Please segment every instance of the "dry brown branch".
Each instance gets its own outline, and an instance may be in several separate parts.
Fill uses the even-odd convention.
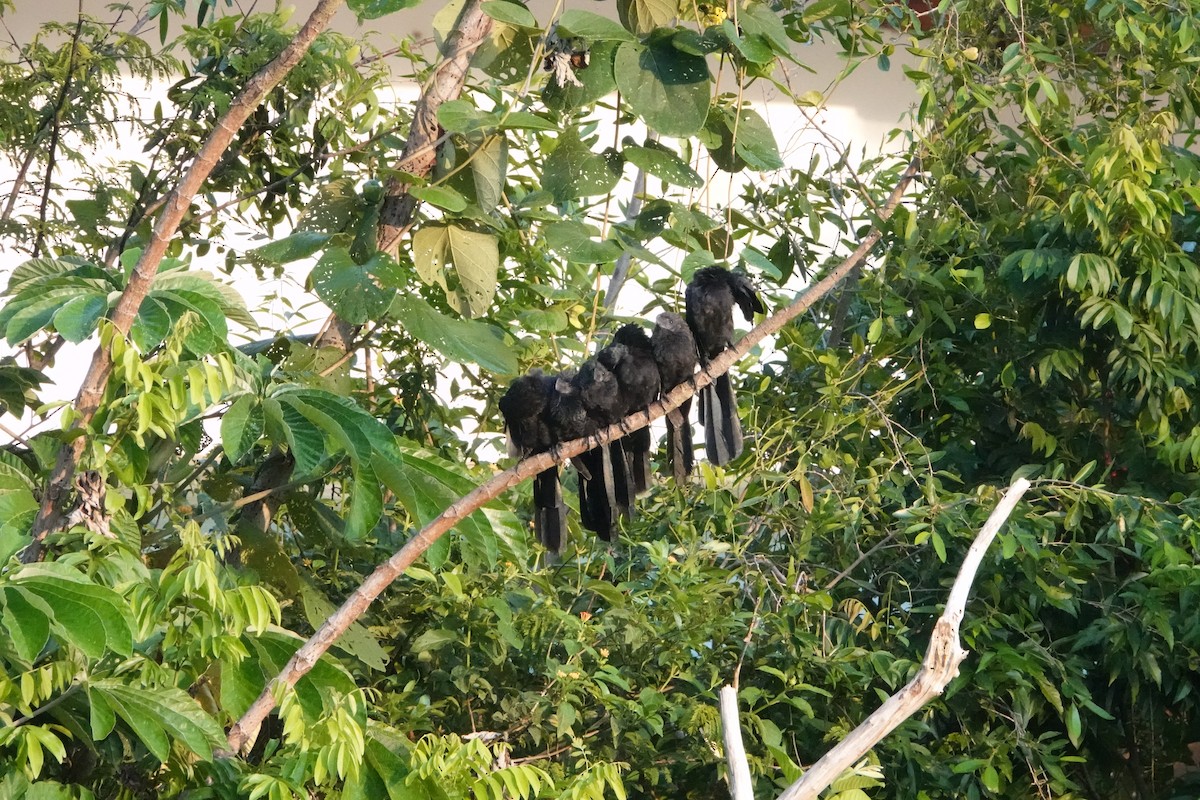
[[[409,134],[396,170],[423,177],[431,171],[436,160],[437,144],[441,136],[436,114],[442,103],[458,98],[461,93],[472,56],[492,30],[492,19],[483,13],[480,0],[468,0],[442,50],[443,56],[417,102]],[[391,177],[385,187],[385,197],[380,212],[377,242],[380,251],[395,254],[400,238],[411,223],[418,201],[408,193],[409,186],[397,177]]]
[[[267,95],[301,59],[317,36],[327,27],[343,0],[320,0],[309,18],[279,55],[252,76],[221,118],[178,184],[168,197],[150,238],[129,279],[128,283],[111,315],[112,324],[122,334],[127,334],[154,279],[160,264],[191,203],[241,126]],[[41,553],[41,544],[48,533],[58,527],[62,513],[62,504],[87,441],[87,435],[77,435],[61,448],[46,488],[32,531],[33,539],[22,555],[24,561],[38,560]],[[109,351],[101,346],[96,349],[74,404],[77,416],[72,430],[76,432],[87,427],[99,408],[112,368]]]
[[[728,781],[731,800],[753,800],[753,785],[742,740],[737,699],[737,689],[733,686],[728,685],[721,688],[719,694],[719,705],[725,754],[729,772]]]
[[[711,361],[691,382],[682,384],[645,410],[637,412],[592,436],[563,443],[553,451],[535,455],[498,474],[449,506],[371,574],[299,649],[230,731],[227,740],[229,753],[238,753],[252,746],[263,720],[274,706],[277,688],[281,685],[291,687],[314,666],[318,659],[383,590],[421,556],[425,550],[460,521],[507,490],[555,464],[648,425],[676,408],[702,388],[726,372],[764,338],[777,332],[823,297],[865,257],[882,236],[882,229],[874,227],[851,255],[822,280],[805,291],[791,305],[759,324],[736,344]],[[915,159],[903,173],[879,215],[881,221],[887,220],[895,210],[920,167]]]
[[[970,548],[951,590],[944,612],[936,624],[923,665],[911,682],[888,699],[861,724],[813,765],[803,776],[780,795],[778,800],[812,800],[888,734],[933,698],[939,695],[957,674],[959,666],[968,654],[958,643],[959,627],[965,612],[966,601],[980,563],[990,544],[1030,485],[1028,480],[1021,478],[1014,482],[994,509]]]

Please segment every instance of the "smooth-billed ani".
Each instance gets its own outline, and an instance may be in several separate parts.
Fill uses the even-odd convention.
[[[732,308],[736,302],[748,321],[753,321],[754,312],[765,313],[765,308],[747,277],[714,266],[697,270],[685,291],[686,321],[696,340],[700,364],[705,365],[732,344],[733,327]],[[743,439],[730,376],[725,372],[700,392],[700,416],[705,428],[706,455],[713,464],[724,465],[742,453]]]
[[[697,365],[697,347],[692,332],[681,315],[670,312],[664,312],[658,315],[651,339],[654,359],[658,367],[661,385],[661,393],[665,395],[677,386],[692,379]],[[683,483],[691,472],[694,464],[694,449],[690,419],[691,397],[666,415],[667,436],[667,465],[676,483]]]
[[[541,370],[535,369],[513,381],[498,403],[508,432],[510,454],[522,458],[551,449],[559,440],[551,422],[549,410],[555,390],[556,378],[542,374]],[[535,476],[533,481],[534,527],[539,540],[548,550],[559,554],[565,544],[566,522],[566,509],[561,492],[558,466],[554,465]]]

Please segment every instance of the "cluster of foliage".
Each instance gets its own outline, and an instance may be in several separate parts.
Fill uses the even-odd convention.
[[[1195,797],[1200,781],[1198,536],[1200,409],[1190,401],[1200,369],[1200,165],[1196,158],[1200,13],[1187,4],[948,1],[920,14],[901,4],[617,1],[616,20],[573,8],[551,21],[507,0],[482,4],[491,26],[460,98],[440,104],[438,162],[428,177],[394,169],[415,109],[387,102],[396,62],[429,87],[435,61],[408,41],[387,59],[347,37],[325,33],[252,116],[191,206],[127,337],[108,321],[167,194],[240,88],[291,39],[296,23],[280,13],[233,14],[214,0],[175,1],[49,27],[0,58],[0,148],[15,177],[0,216],[8,264],[0,331],[14,351],[0,362],[0,402],[12,414],[41,407],[42,371],[68,342],[106,348],[114,366],[78,469],[101,477],[101,523],[74,517],[39,564],[18,563],[58,450],[74,432],[21,436],[0,455],[0,794],[15,797],[712,797],[724,790],[716,690],[736,682],[757,795],[774,795],[914,674],[950,579],[1001,490],[1019,473],[1037,481],[979,576],[962,634],[972,654],[951,688],[830,788],[829,798]],[[279,703],[249,755],[220,758],[226,732],[331,610],[413,533],[494,471],[497,387],[522,369],[571,363],[613,323],[618,271],[656,298],[639,317],[675,303],[690,271],[716,262],[746,269],[779,302],[855,247],[910,156],[922,158],[921,183],[890,221],[877,259],[739,370],[749,453],[723,470],[701,465],[693,485],[655,487],[612,552],[583,539],[563,563],[547,566],[529,539],[526,486],[474,514],[426,552]],[[769,80],[800,108],[829,99],[785,90],[809,45],[839,48],[851,70],[903,68],[918,100],[899,157],[860,162],[832,144],[801,168],[787,168],[772,130],[741,92]],[[281,321],[250,312],[220,273],[287,283],[295,318]],[[380,216],[398,180],[425,206],[396,256],[378,250]],[[356,333],[349,345],[290,334],[313,297]],[[551,33],[591,62],[567,79],[542,72]],[[750,178],[727,204],[703,205],[694,198],[731,173]],[[463,2],[434,16],[437,42],[452,40]],[[646,198],[617,213],[635,173],[647,179]],[[137,141],[138,157],[96,158],[113,140]],[[394,12],[403,2],[351,2],[364,18]],[[168,84],[155,104],[134,97],[137,80]],[[231,234],[247,227],[270,242],[238,248]]]

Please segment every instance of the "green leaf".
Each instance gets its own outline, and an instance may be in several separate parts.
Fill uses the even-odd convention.
[[[590,237],[598,232],[595,228],[576,221],[566,220],[546,225],[542,232],[547,243],[553,250],[570,262],[588,264],[603,264],[615,262],[623,252],[621,246],[612,240],[597,242]]]
[[[204,761],[210,761],[213,756],[213,748],[225,742],[222,728],[186,692],[174,687],[139,687],[112,678],[94,682],[89,685],[89,694],[101,695],[117,716],[124,720],[158,760],[165,762],[170,754],[168,736],[182,744]]]
[[[466,133],[481,129],[498,127],[500,118],[498,114],[481,112],[471,101],[464,99],[454,99],[446,102],[439,106],[436,112],[439,124],[448,132],[457,133]]]
[[[446,629],[431,629],[425,631],[412,642],[409,648],[410,652],[419,653],[434,651],[457,641],[461,638],[459,633]]]
[[[618,15],[621,22],[628,30],[640,37],[646,36],[657,28],[671,25],[678,13],[678,4],[673,0],[618,0],[617,5]]]
[[[441,285],[451,306],[460,313],[476,316],[484,314],[490,306],[496,290],[499,261],[498,243],[495,236],[448,224],[431,224],[421,228],[413,238],[413,259],[419,275],[425,283]]]
[[[379,18],[407,8],[415,7],[421,0],[347,0],[347,5],[356,15],[360,21]]]
[[[508,150],[506,137],[498,135],[488,137],[471,152],[467,170],[461,171],[451,178],[451,183],[459,193],[463,193],[472,198],[477,206],[485,211],[501,207],[508,163]]]
[[[74,343],[82,342],[95,332],[98,321],[108,309],[107,297],[91,294],[72,299],[63,305],[53,316],[53,326],[68,341]]]
[[[411,187],[409,193],[421,200],[448,211],[455,212],[463,211],[467,206],[467,201],[457,190],[444,186]],[[511,5],[509,2],[504,5]]]
[[[221,437],[226,454],[233,463],[238,462],[258,440],[263,430],[263,418],[262,409],[258,398],[250,395],[243,395],[224,413],[221,423]]]
[[[89,686],[87,690],[90,708],[89,720],[92,737],[96,741],[101,741],[111,733],[116,723],[116,716],[104,693]]]
[[[731,109],[714,107],[705,124],[705,131],[712,139],[704,143],[720,169],[730,172],[737,172],[747,166],[757,170],[770,170],[782,168],[783,162],[772,132],[761,116],[751,109],[741,108],[735,115]]]
[[[133,623],[131,614],[125,600],[110,589],[87,581],[72,570],[52,563],[25,566],[12,581],[14,585],[41,599],[52,610],[51,626],[67,642],[77,647],[90,658],[97,659],[109,652],[125,655],[132,654],[133,636]]]
[[[636,167],[671,184],[687,188],[701,188],[704,184],[704,180],[699,174],[667,147],[649,140],[645,146],[627,145],[622,149],[622,155]]]
[[[320,430],[290,405],[284,406],[272,396],[263,400],[265,419],[268,421],[274,418],[281,422],[290,453],[295,460],[294,477],[299,479],[315,476],[319,465],[323,462],[325,455],[324,436]]]
[[[635,41],[635,37],[626,29],[610,19],[592,12],[575,9],[566,9],[559,18],[557,31],[560,37],[580,37],[590,42],[607,41]]]
[[[1073,745],[1078,747],[1081,741],[1082,729],[1080,714],[1077,706],[1073,703],[1068,706],[1066,716],[1066,725],[1068,736]]]
[[[385,312],[393,297],[394,292],[380,288],[373,279],[373,272],[385,268],[387,256],[378,253],[363,265],[356,264],[348,250],[341,247],[331,247],[325,251],[309,278],[315,292],[339,317],[351,324],[363,324],[379,317]]]
[[[695,134],[703,127],[708,116],[711,97],[711,83],[705,57],[681,52],[668,42],[660,41],[649,45],[629,42],[621,44],[617,51],[614,69],[615,82],[631,108],[651,129],[668,136],[685,137]]]
[[[552,194],[556,202],[563,203],[580,198],[608,194],[616,185],[620,176],[620,168],[614,169],[604,155],[595,153],[571,130],[563,133],[559,138],[554,150],[546,160],[542,178],[543,188]]]
[[[476,363],[492,372],[504,375],[514,374],[518,369],[516,358],[511,348],[506,344],[503,333],[497,328],[487,323],[453,318],[443,315],[419,297],[411,294],[400,294],[394,299],[389,315],[398,320],[411,335],[451,359],[461,362]]]
[[[27,592],[18,586],[7,586],[0,589],[0,602],[2,609],[0,616],[6,635],[20,657],[27,662],[32,662],[39,655],[49,639],[51,608],[35,594]]]
[[[463,473],[460,467],[418,447],[399,442],[397,455],[390,458],[376,457],[374,467],[378,476],[422,527],[444,511],[446,507],[476,486],[479,480]],[[502,540],[524,536],[524,528],[512,513],[480,510],[475,512],[457,524],[455,530],[461,533],[461,546],[469,555],[485,564],[494,565],[499,555]],[[448,535],[441,540],[448,548]]]
[[[289,263],[312,255],[320,250],[332,238],[332,234],[309,230],[299,230],[284,238],[251,250],[246,255],[253,261],[275,265]]]
[[[497,21],[520,27],[531,28],[536,28],[540,27],[532,13],[524,6],[517,3],[504,0],[488,0],[481,5],[481,10],[488,16]]]
[[[130,337],[143,352],[148,352],[164,340],[170,331],[172,322],[170,314],[165,305],[151,295],[143,300],[130,331]]]

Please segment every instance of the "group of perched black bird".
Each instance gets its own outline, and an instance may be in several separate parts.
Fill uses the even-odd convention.
[[[736,303],[748,321],[766,310],[747,277],[714,266],[698,270],[685,290],[685,319],[670,311],[659,314],[650,336],[636,323],[620,327],[609,344],[575,370],[549,376],[536,369],[514,380],[499,402],[513,455],[524,457],[549,450],[562,442],[589,436],[652,404],[662,395],[693,378],[697,365],[704,366],[733,342],[732,308]],[[582,525],[607,541],[614,541],[619,517],[631,515],[635,496],[649,489],[651,436],[649,428],[642,428],[572,459],[579,474],[579,506]],[[700,391],[700,419],[704,427],[706,455],[711,462],[722,466],[743,452],[743,438],[730,377],[724,374]],[[534,524],[540,542],[552,552],[561,552],[565,544],[567,508],[563,501],[557,465],[538,474],[533,480]],[[684,482],[695,464],[689,400],[667,415],[667,465],[676,482]]]

